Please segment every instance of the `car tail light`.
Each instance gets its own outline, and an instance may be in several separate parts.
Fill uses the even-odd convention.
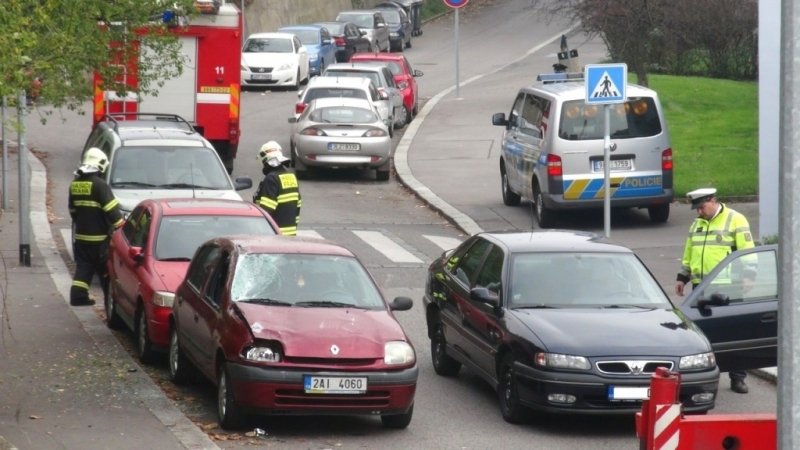
[[[314,127],[309,127],[304,129],[298,134],[309,136],[326,136],[326,133],[322,130],[318,128]]]
[[[302,114],[304,111],[307,105],[303,102],[297,102],[295,106],[295,113],[298,114]]]
[[[369,130],[362,135],[365,137],[382,137],[387,135],[387,133],[382,129],[378,128],[374,128]]]
[[[562,176],[563,172],[562,163],[561,157],[551,154],[547,154],[547,172],[548,176],[553,177],[558,176]]]
[[[334,42],[336,46],[345,46],[346,44],[345,38],[341,36],[338,36],[334,37]]]
[[[662,151],[662,158],[661,162],[662,170],[665,171],[669,170],[673,170],[673,164],[672,151],[670,147],[669,149]]]

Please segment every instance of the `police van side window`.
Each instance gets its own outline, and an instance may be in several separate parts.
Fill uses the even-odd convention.
[[[522,111],[525,96],[523,93],[519,93],[512,106],[512,108],[508,120],[508,129],[515,129],[519,127],[520,116]]]
[[[528,135],[541,138],[542,136],[541,124],[543,115],[544,114],[543,107],[545,103],[544,99],[529,94],[524,97],[521,119],[519,122],[520,131]]]

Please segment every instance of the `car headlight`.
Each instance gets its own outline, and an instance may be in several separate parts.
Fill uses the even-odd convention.
[[[290,63],[286,63],[279,66],[277,70],[281,71],[285,70],[289,70],[291,68],[291,64]]]
[[[249,68],[243,64],[240,65],[240,70],[243,71],[248,72],[249,70]]]
[[[175,294],[171,292],[163,291],[156,291],[153,296],[153,304],[157,306],[168,307],[172,307]]]
[[[415,353],[411,345],[403,341],[392,341],[386,343],[384,349],[384,363],[388,365],[398,365],[411,364],[415,362]]]
[[[263,362],[276,363],[282,360],[280,349],[275,345],[271,345],[262,343],[247,349],[244,354],[244,358],[250,361],[257,362]]]
[[[686,356],[680,358],[679,365],[679,370],[687,370],[706,369],[713,368],[716,364],[715,356],[713,352],[707,352],[709,353],[704,353]]]
[[[590,365],[587,358],[580,356],[568,355],[540,352],[535,355],[535,361],[537,365],[549,368],[567,369],[586,370],[590,369]]]

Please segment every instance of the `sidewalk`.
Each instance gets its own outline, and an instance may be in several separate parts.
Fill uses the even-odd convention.
[[[17,152],[10,150],[6,169],[7,205],[0,213],[0,367],[0,450],[25,449],[219,449],[209,438],[181,413],[128,354],[90,307],[74,308],[67,305],[71,277],[53,241],[46,213],[46,169],[32,154],[28,153],[30,171],[31,267],[20,265],[19,200],[17,170]]]

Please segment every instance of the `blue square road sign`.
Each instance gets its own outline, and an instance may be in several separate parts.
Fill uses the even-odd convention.
[[[585,70],[586,104],[605,104],[622,103],[626,101],[627,76],[627,65],[623,63],[621,64],[594,64],[586,65]]]

